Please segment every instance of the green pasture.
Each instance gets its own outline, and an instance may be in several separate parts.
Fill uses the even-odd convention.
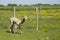
[[[18,33],[14,34],[10,33],[9,30],[10,23],[9,20],[12,16],[13,18],[13,11],[9,10],[0,10],[0,40],[60,40],[60,9],[54,10],[56,9],[50,9],[51,11],[46,10],[42,10],[42,14],[40,17],[40,12],[39,10],[38,15],[39,19],[38,17],[39,23],[38,21],[39,29],[37,32],[36,27],[36,14],[35,10],[26,10],[16,11],[16,17],[22,20],[23,18],[23,16],[27,16],[28,17],[27,21],[23,24],[22,25],[22,29],[23,33],[21,34],[19,34],[19,30],[17,28],[16,32]]]

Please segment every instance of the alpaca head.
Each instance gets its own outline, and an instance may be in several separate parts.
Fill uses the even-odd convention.
[[[24,16],[24,20],[27,20],[27,16]]]
[[[27,16],[24,16],[23,19],[20,24],[22,24],[27,20]]]

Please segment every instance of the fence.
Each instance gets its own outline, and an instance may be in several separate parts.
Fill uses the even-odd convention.
[[[14,16],[13,15],[14,15],[15,18],[15,15],[16,15],[16,17],[22,20],[23,16],[28,16],[28,20],[22,26],[23,29],[36,29],[37,31],[38,29],[42,29],[45,30],[45,29],[42,28],[46,28],[49,27],[50,29],[51,27],[57,27],[58,26],[59,27],[59,24],[58,23],[60,23],[59,20],[60,20],[60,9],[57,8],[51,8],[49,7],[51,9],[44,9],[40,6],[40,7],[33,10],[25,10],[24,11],[22,10],[22,11],[16,11],[14,8],[13,10],[0,10],[0,26],[7,27],[9,26],[9,19]],[[17,12],[14,12],[14,14],[13,14],[13,10]],[[17,13],[15,14],[15,13]],[[3,23],[5,23],[3,24]],[[39,20],[39,21],[38,21]],[[58,21],[57,21],[58,20]]]

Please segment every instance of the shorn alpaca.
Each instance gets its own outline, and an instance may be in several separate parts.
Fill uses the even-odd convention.
[[[18,27],[21,34],[22,33],[21,24],[22,24],[27,20],[27,16],[24,16],[23,20],[21,20],[17,18],[13,17],[14,18],[10,18],[10,22],[11,22],[10,28],[9,28],[11,33],[15,33],[14,30],[14,25],[15,23]]]

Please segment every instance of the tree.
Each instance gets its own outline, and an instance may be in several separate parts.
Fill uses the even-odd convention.
[[[54,4],[54,6],[60,6],[60,4]]]
[[[33,4],[33,6],[39,5],[43,5],[40,3],[36,4]]]
[[[6,6],[17,6],[17,4],[9,4]]]
[[[23,6],[21,4],[18,6]]]
[[[0,5],[0,6],[4,7],[4,5]]]

